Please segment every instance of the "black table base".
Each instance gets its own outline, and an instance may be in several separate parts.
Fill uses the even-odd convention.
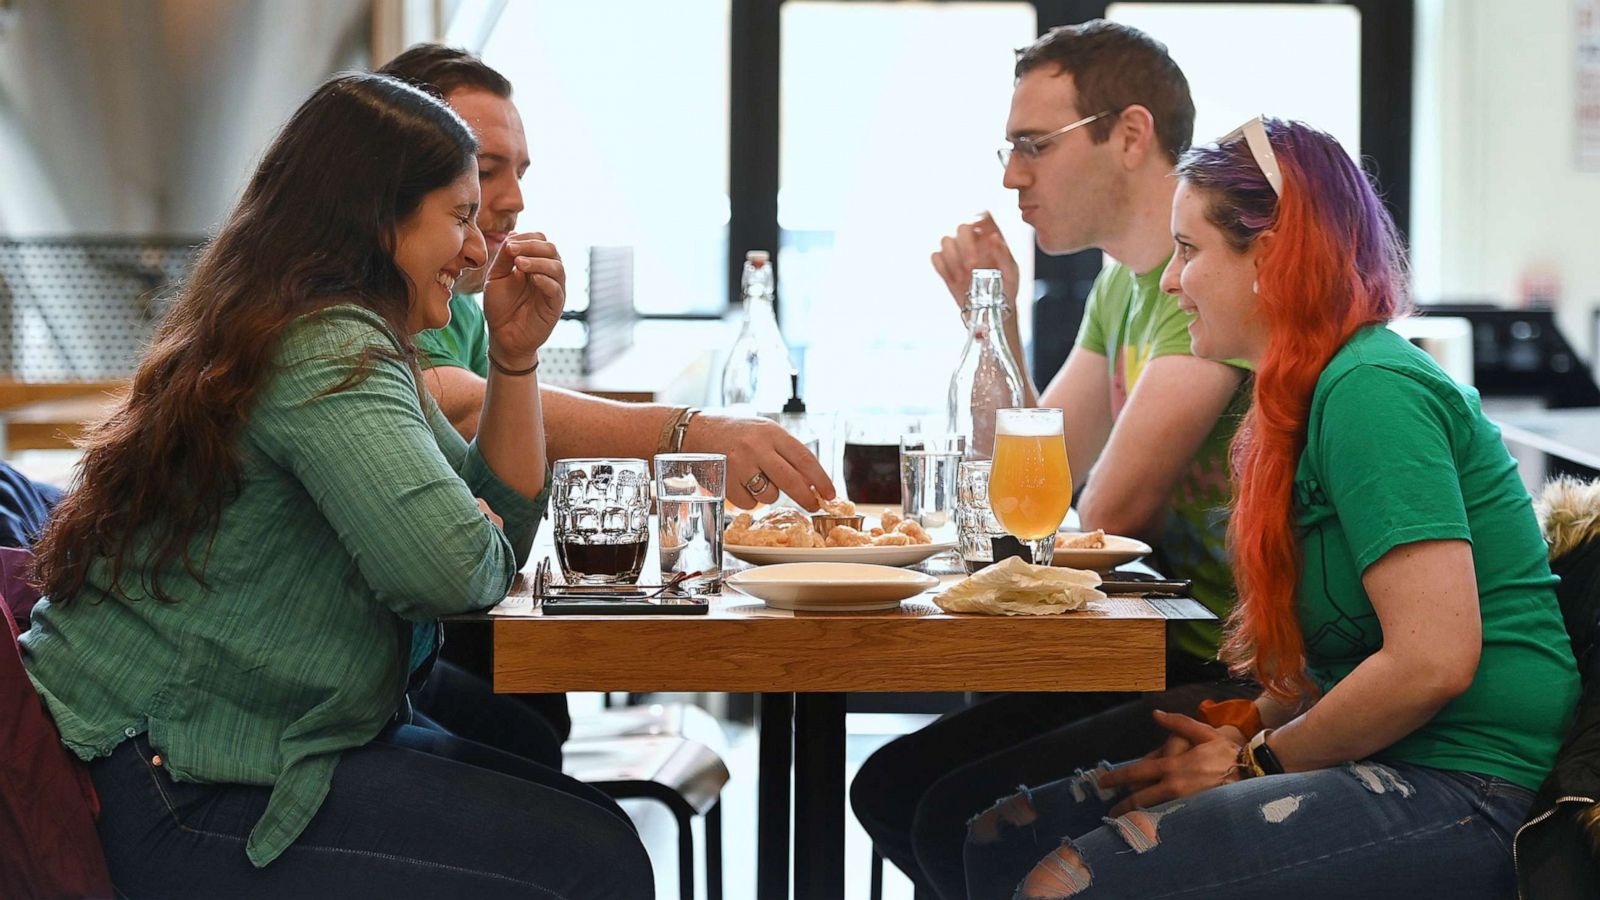
[[[844,895],[845,755],[845,695],[841,693],[761,694],[759,718],[760,762],[758,808],[757,897],[761,900],[785,900],[789,897],[790,769],[794,770],[794,842],[793,881],[796,900],[836,900]]]

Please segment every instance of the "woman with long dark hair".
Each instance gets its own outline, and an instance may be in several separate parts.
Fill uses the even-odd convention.
[[[1177,249],[1161,285],[1197,316],[1189,328],[1196,356],[1250,360],[1255,373],[1253,404],[1233,446],[1236,499],[1229,533],[1240,596],[1221,652],[1237,672],[1251,674],[1266,691],[1234,724],[1213,727],[1185,716],[1156,713],[1170,738],[1142,760],[1087,772],[1007,798],[972,821],[966,851],[969,894],[975,898],[1139,897],[1454,898],[1515,896],[1511,840],[1554,759],[1578,696],[1578,679],[1534,510],[1509,455],[1472,389],[1456,385],[1430,358],[1384,325],[1407,309],[1403,255],[1390,218],[1365,175],[1333,137],[1300,123],[1257,119],[1215,145],[1192,150],[1181,160],[1172,220]]]
[[[545,501],[546,470],[536,357],[563,309],[565,280],[558,255],[535,234],[498,255],[487,277],[516,285],[487,310],[493,366],[478,439],[466,445],[421,388],[411,334],[446,324],[453,278],[488,262],[474,218],[479,199],[474,140],[467,126],[439,101],[385,76],[344,75],[323,84],[286,124],[165,318],[137,369],[128,398],[88,439],[79,482],[58,507],[38,547],[36,576],[46,594],[22,643],[26,663],[68,746],[90,764],[103,809],[99,827],[118,892],[128,897],[650,896],[649,861],[625,817],[598,792],[524,759],[484,768],[421,749],[399,722],[408,678],[424,675],[436,650],[439,616],[486,608],[503,597],[528,553]]]

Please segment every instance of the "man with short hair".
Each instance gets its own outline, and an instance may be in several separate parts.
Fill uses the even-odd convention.
[[[655,453],[673,451],[726,453],[728,499],[742,508],[777,501],[780,490],[809,509],[836,495],[832,482],[814,455],[772,420],[710,414],[684,407],[614,402],[555,387],[541,387],[549,458],[612,456],[650,459]],[[418,44],[377,70],[436,92],[466,120],[479,139],[479,173],[482,195],[478,219],[491,260],[502,245],[524,238],[544,240],[543,234],[513,235],[524,204],[519,182],[531,164],[522,120],[512,100],[512,84],[475,55],[436,44]],[[462,273],[455,286],[451,304],[452,322],[445,328],[420,334],[416,340],[424,358],[424,380],[448,419],[469,439],[475,434],[489,367],[483,309],[472,295],[496,287],[483,281],[487,268]]]
[[[1040,395],[1029,381],[1028,404],[1062,409],[1071,470],[1088,481],[1077,496],[1082,527],[1148,538],[1160,548],[1157,564],[1172,576],[1194,579],[1193,594],[1221,617],[1230,610],[1234,591],[1226,557],[1224,508],[1228,501],[1227,447],[1244,405],[1246,369],[1191,356],[1187,326],[1192,319],[1158,284],[1174,246],[1170,231],[1174,163],[1190,143],[1195,115],[1186,80],[1162,44],[1134,28],[1101,20],[1053,30],[1019,53],[1007,130],[1004,184],[1018,192],[1018,204],[1044,252],[1058,255],[1096,247],[1112,258],[1091,291],[1077,342],[1064,366]],[[923,888],[947,897],[965,896],[961,859],[966,820],[1020,784],[1044,783],[1101,760],[1135,757],[1158,745],[1166,734],[1151,721],[1151,708],[1194,714],[1200,699],[1248,696],[1216,661],[1217,623],[1182,623],[1170,630],[1169,690],[1163,694],[1006,694],[987,700],[886,745],[866,761],[852,785],[852,807],[880,850]],[[972,268],[998,268],[1003,273],[1012,345],[1021,346],[1016,324],[1017,264],[992,218],[985,215],[944,239],[932,263],[958,303],[964,305]]]
[[[774,421],[699,413],[687,407],[619,403],[549,386],[541,386],[548,459],[594,456],[650,458],[656,453],[676,450],[726,453],[728,498],[741,507],[777,500],[779,489],[809,507],[836,495],[830,480],[814,456]],[[507,79],[476,56],[456,48],[428,43],[412,46],[377,71],[437,94],[466,121],[479,141],[478,164],[481,193],[477,224],[484,236],[489,261],[503,249],[514,254],[522,245],[545,242],[543,233],[515,234],[518,216],[524,209],[520,180],[531,165],[524,128]],[[559,768],[561,745],[570,732],[571,722],[564,693],[494,696],[488,687],[490,651],[483,628],[446,626],[449,637],[427,679],[410,696],[416,722]],[[474,295],[499,287],[486,281],[487,266],[463,272],[453,287],[448,326],[416,335],[425,384],[447,418],[469,441],[476,433],[490,369],[485,312]]]

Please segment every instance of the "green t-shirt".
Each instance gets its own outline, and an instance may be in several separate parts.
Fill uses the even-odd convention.
[[[489,373],[486,324],[482,308],[475,295],[453,294],[450,303],[451,319],[446,327],[422,332],[414,336],[422,368],[450,366],[466,369],[486,379]]]
[[[1381,626],[1360,579],[1365,569],[1397,545],[1427,540],[1458,539],[1471,541],[1482,620],[1482,653],[1476,676],[1468,691],[1450,702],[1433,719],[1380,755],[1416,764],[1498,776],[1535,791],[1552,766],[1581,687],[1553,587],[1546,548],[1527,493],[1496,426],[1483,416],[1475,390],[1455,384],[1427,355],[1384,326],[1360,330],[1332,359],[1314,388],[1306,444],[1296,472],[1294,492],[1304,563],[1297,606],[1313,679],[1327,691],[1382,645]]]
[[[1226,546],[1226,531],[1231,488],[1228,464],[1228,446],[1249,401],[1248,389],[1242,386],[1226,413],[1221,417],[1175,487],[1156,562],[1165,574],[1193,580],[1192,595],[1222,619],[1232,610],[1236,591]],[[1106,356],[1110,375],[1110,409],[1117,419],[1150,360],[1163,356],[1192,354],[1188,326],[1194,317],[1180,308],[1176,296],[1165,293],[1158,286],[1166,262],[1140,277],[1121,264],[1112,264],[1099,274],[1089,296],[1076,345]],[[1183,650],[1199,658],[1215,658],[1220,636],[1219,622],[1175,622],[1170,638]]]

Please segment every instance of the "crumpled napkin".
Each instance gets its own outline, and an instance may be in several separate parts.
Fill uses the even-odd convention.
[[[936,595],[935,601],[945,612],[1015,615],[1048,615],[1079,608],[1092,600],[1103,599],[1106,595],[1096,588],[1102,581],[1097,573],[1069,568],[1033,565],[1018,557],[1009,557],[1001,562],[984,568]]]

